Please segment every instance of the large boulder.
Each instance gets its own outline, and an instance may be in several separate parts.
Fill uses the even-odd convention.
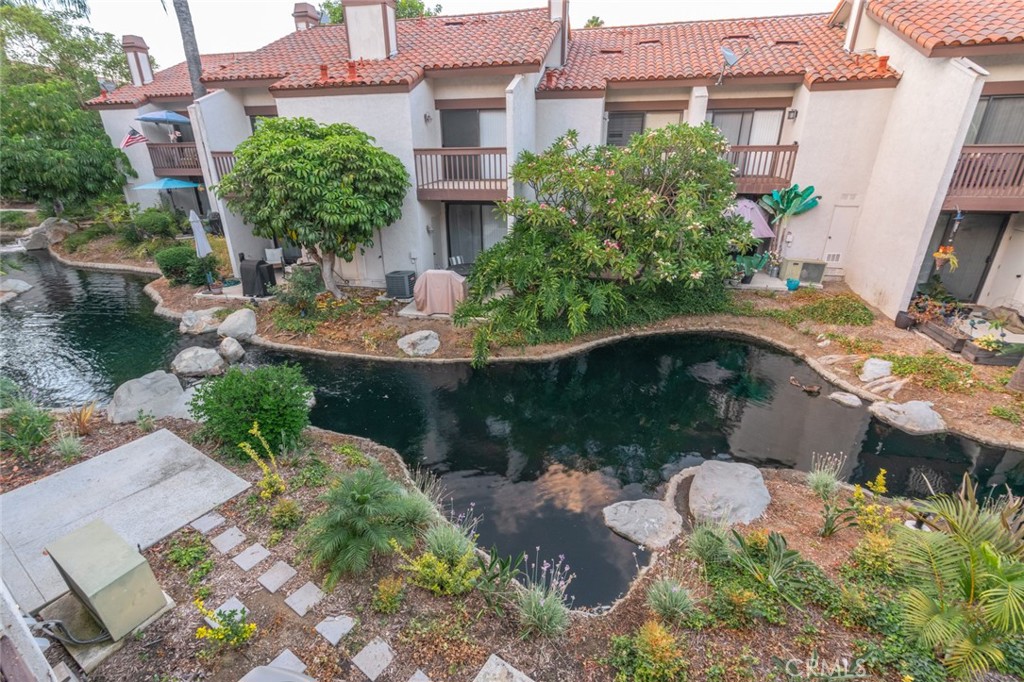
[[[226,362],[231,363],[237,362],[245,355],[245,351],[241,344],[235,339],[231,337],[226,337],[221,342],[218,348],[219,354],[223,357]]]
[[[62,241],[67,235],[76,231],[76,226],[66,220],[50,217],[38,226],[31,228],[25,232],[25,236],[19,241],[26,250],[40,250],[48,248],[52,244]]]
[[[254,311],[248,308],[242,308],[228,315],[217,328],[217,332],[219,336],[233,338],[239,341],[247,340],[255,335],[257,327],[257,319]]]
[[[185,394],[177,377],[172,374],[159,370],[124,383],[117,388],[107,408],[107,419],[114,424],[135,422],[140,411],[158,418],[173,416],[180,418]]]
[[[947,428],[943,418],[932,407],[933,403],[922,401],[909,401],[905,403],[875,402],[869,408],[870,413],[879,419],[913,435],[926,435],[946,432]]]
[[[862,400],[856,395],[851,393],[840,391],[834,391],[827,397],[831,400],[845,407],[852,408],[858,408],[862,406]]]
[[[11,292],[17,294],[25,293],[31,289],[32,285],[22,280],[13,278],[6,278],[0,281],[0,292]]]
[[[701,464],[693,478],[689,493],[689,509],[696,520],[713,520],[729,525],[748,524],[762,515],[771,501],[771,497],[766,487],[761,472],[754,466],[742,463],[709,460]]]
[[[223,373],[227,364],[218,352],[214,349],[198,347],[190,347],[180,351],[171,364],[171,368],[174,373],[181,376],[191,377],[217,375]]]
[[[870,358],[864,362],[859,377],[862,382],[869,382],[892,375],[892,362],[876,358]]]
[[[621,502],[605,507],[602,511],[605,525],[618,534],[645,548],[660,549],[665,547],[681,532],[683,519],[677,511],[663,501],[651,499],[642,499]]]
[[[400,338],[397,342],[398,347],[409,356],[416,357],[422,357],[431,355],[437,351],[440,347],[440,339],[436,332],[428,330],[421,330],[407,335]]]
[[[197,311],[193,310],[186,310],[182,315],[179,325],[179,332],[183,334],[198,335],[215,331],[218,327],[219,323],[215,315],[217,308]]]

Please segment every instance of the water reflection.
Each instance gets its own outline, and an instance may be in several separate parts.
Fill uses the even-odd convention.
[[[873,419],[865,409],[847,409],[827,399],[829,388],[807,365],[790,356],[756,344],[704,335],[636,339],[556,362],[501,364],[476,372],[466,364],[424,365],[317,359],[250,349],[249,362],[298,362],[318,391],[312,419],[317,426],[368,437],[398,450],[409,463],[428,466],[442,476],[459,511],[472,504],[485,517],[479,528],[482,545],[497,544],[503,553],[565,554],[579,577],[571,588],[579,605],[610,603],[625,589],[647,554],[604,528],[600,509],[617,501],[656,495],[670,473],[708,458],[737,459],[765,466],[808,468],[814,452],[845,452],[850,480],[865,481],[886,467],[892,491],[927,495],[926,479],[939,489],[952,489],[966,470],[987,486],[1007,484],[1024,491],[1024,452],[998,450],[955,436],[912,437]],[[60,406],[108,398],[117,384],[166,365],[177,350],[198,340],[177,335],[174,325],[155,317],[140,278],[66,269],[44,256],[27,259],[19,276],[37,287],[3,308],[0,370],[32,389],[43,402]],[[823,384],[822,396],[811,397],[789,383],[790,376],[805,384]]]

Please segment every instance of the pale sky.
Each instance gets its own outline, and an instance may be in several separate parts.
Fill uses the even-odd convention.
[[[835,0],[570,0],[570,17],[573,27],[580,27],[591,15],[598,15],[609,25],[642,24],[703,19],[828,12],[836,6]],[[295,30],[291,13],[296,0],[191,0],[191,10],[200,51],[204,53],[254,50]],[[119,36],[126,34],[140,35],[145,39],[160,67],[165,68],[184,60],[180,38],[171,0],[165,0],[166,13],[159,0],[90,0],[91,24],[95,29]],[[546,6],[544,0],[428,0],[428,6],[441,2],[445,14],[455,14]]]

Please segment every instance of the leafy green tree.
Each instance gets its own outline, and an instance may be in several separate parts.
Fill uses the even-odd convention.
[[[99,94],[98,79],[124,82],[130,77],[120,42],[111,34],[98,32],[80,23],[83,14],[72,11],[48,11],[29,5],[0,5],[0,43],[3,49],[0,63],[3,87],[53,81],[64,81],[74,84],[80,103]]]
[[[435,16],[441,14],[442,6],[436,3],[432,8],[427,6],[423,0],[396,0],[395,9],[397,18],[413,18],[425,16]],[[327,12],[331,24],[344,24],[343,0],[325,0],[321,9]]]
[[[909,630],[934,651],[941,662],[958,678],[974,679],[1005,661],[1004,647],[1024,633],[1024,501],[1011,495],[988,504],[979,502],[975,485],[966,474],[958,495],[939,495],[917,505],[915,510],[931,533],[898,526],[897,547],[910,583],[903,596],[904,620]]]
[[[499,212],[515,224],[508,238],[478,256],[470,278],[471,288],[468,300],[457,312],[456,321],[465,324],[478,316],[489,320],[477,327],[474,343],[477,365],[485,360],[490,342],[530,343],[555,336],[577,336],[596,326],[619,325],[636,319],[636,314],[660,300],[669,314],[686,312],[702,298],[713,300],[734,267],[730,255],[751,242],[749,223],[723,214],[736,198],[731,165],[722,158],[727,143],[717,130],[708,124],[697,127],[673,125],[636,135],[626,147],[580,147],[574,130],[540,154],[523,153],[511,172],[513,182],[527,187],[534,199],[519,197],[498,205]],[[496,291],[507,287],[511,295],[495,298]]]
[[[586,28],[596,28],[604,26],[605,21],[598,16],[594,15],[587,20],[584,26]]]
[[[91,200],[121,191],[127,175],[133,177],[135,173],[123,152],[113,146],[101,125],[97,112],[80,108],[78,87],[70,81],[50,81],[41,83],[2,87],[3,106],[0,110],[0,195],[48,204],[59,213],[63,207],[78,207]]]
[[[375,145],[373,138],[349,124],[321,125],[308,118],[271,118],[262,122],[254,134],[235,149],[236,162],[232,171],[223,178],[217,190],[227,199],[229,207],[255,226],[254,232],[257,236],[287,238],[305,248],[320,266],[327,290],[340,297],[340,291],[334,279],[334,260],[336,255],[351,261],[357,248],[372,246],[374,232],[400,220],[402,203],[410,183],[407,171],[399,159]]]

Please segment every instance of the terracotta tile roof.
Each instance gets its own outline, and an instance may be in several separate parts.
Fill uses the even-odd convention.
[[[106,98],[98,97],[88,101],[87,105],[101,107],[105,105],[143,104],[153,97],[175,97],[192,98],[192,89],[186,63],[182,62],[154,73],[154,80],[143,86],[126,85],[119,88]],[[218,53],[202,55],[201,58],[204,71],[228,63],[234,62],[248,53]]]
[[[541,64],[557,33],[557,25],[549,20],[547,8],[460,16],[446,16],[401,20],[397,21],[397,55],[391,59],[360,62],[357,67],[357,79],[347,81],[347,62],[349,58],[346,30],[343,25],[322,26],[292,33],[235,61],[204,71],[204,81],[212,83],[243,80],[276,80],[270,90],[367,85],[409,85],[421,79],[426,71],[457,68]],[[321,80],[321,64],[329,66],[327,82]]]
[[[827,25],[828,14],[805,15],[690,22],[659,25],[614,27],[573,31],[566,67],[554,72],[554,82],[544,82],[540,90],[599,90],[614,82],[677,79],[717,79],[723,63],[720,47],[729,47],[741,60],[726,71],[726,77],[747,76],[799,76],[808,84],[872,80],[890,84],[899,77],[891,70],[878,71],[878,59],[871,55],[851,55],[843,50],[844,29]]]
[[[928,55],[936,48],[946,47],[953,48],[1024,43],[1024,0],[870,0],[867,7],[870,13],[918,46]]]

